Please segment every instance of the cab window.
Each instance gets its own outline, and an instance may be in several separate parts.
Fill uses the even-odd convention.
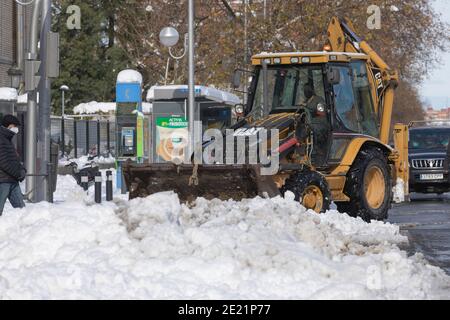
[[[267,72],[268,88],[268,104],[272,112],[292,111],[302,104],[307,102],[304,93],[304,89],[306,85],[311,86],[317,96],[325,100],[325,95],[322,66],[287,66],[285,67],[269,67]],[[254,97],[253,106],[253,110],[262,108],[263,88],[263,76],[261,70],[258,77]]]
[[[335,68],[339,70],[340,74],[340,82],[333,86],[334,93],[335,107],[337,117],[342,126],[343,126],[348,130],[356,132],[360,131],[359,125],[360,119],[359,111],[356,106],[354,94],[352,81],[351,72],[350,68],[346,66],[336,66]]]
[[[359,109],[360,119],[360,133],[366,134],[372,136],[377,137],[379,130],[378,130],[376,118],[374,110],[374,106],[372,97],[370,87],[366,65],[363,61],[356,61],[351,63],[352,73],[352,80],[355,102]]]

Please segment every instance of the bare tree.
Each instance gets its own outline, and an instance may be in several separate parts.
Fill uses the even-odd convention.
[[[321,50],[326,40],[326,28],[331,17],[335,15],[349,17],[353,22],[359,34],[369,41],[372,45],[391,66],[398,69],[402,78],[403,90],[413,91],[439,62],[439,55],[448,43],[450,33],[447,25],[441,21],[440,15],[432,9],[431,0],[372,0],[370,4],[378,5],[382,14],[381,30],[368,30],[366,21],[369,17],[367,0],[332,1],[328,0],[271,0],[266,9],[267,19],[263,19],[263,1],[249,1],[247,18],[248,22],[247,38],[250,55],[265,51],[300,51]],[[196,68],[197,82],[224,87],[228,86],[230,75],[236,67],[244,67],[245,43],[243,22],[244,2],[221,0],[198,0],[196,16],[197,46]],[[118,38],[136,65],[144,74],[149,85],[163,82],[165,71],[165,62],[168,56],[167,50],[158,43],[158,33],[165,26],[174,26],[183,34],[186,30],[186,0],[130,0],[118,10],[116,23]],[[171,63],[171,80],[178,82],[186,82],[185,61],[179,64]],[[396,108],[400,110],[408,110],[412,104],[401,99],[396,99]],[[416,104],[420,110],[420,101],[416,93]],[[181,45],[173,50],[183,49]]]

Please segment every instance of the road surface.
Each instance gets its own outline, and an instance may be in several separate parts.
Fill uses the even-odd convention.
[[[401,227],[401,233],[409,237],[410,244],[407,250],[412,254],[416,252],[421,252],[431,264],[441,267],[446,273],[450,275],[450,194],[445,194],[440,196],[433,194],[428,195],[418,194],[412,194],[410,203],[395,205],[390,211],[389,222],[397,224]]]

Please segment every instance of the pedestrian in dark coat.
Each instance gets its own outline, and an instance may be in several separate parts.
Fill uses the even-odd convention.
[[[7,198],[14,208],[22,208],[25,206],[22,193],[19,184],[26,178],[26,171],[20,160],[17,152],[12,142],[12,138],[19,132],[20,121],[15,117],[11,115],[7,115],[2,118],[0,129],[0,215],[1,217]]]

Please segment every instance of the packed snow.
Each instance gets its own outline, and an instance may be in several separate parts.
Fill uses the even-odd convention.
[[[71,176],[60,176],[54,204],[30,204],[24,209],[12,209],[9,205],[0,220],[0,299],[115,299],[126,298],[149,299],[444,299],[450,297],[450,279],[440,268],[429,265],[419,253],[411,257],[397,247],[408,240],[399,233],[399,226],[379,222],[367,223],[333,211],[320,215],[307,211],[288,194],[286,199],[279,198],[269,199],[256,198],[239,202],[198,199],[192,207],[181,204],[174,193],[167,192],[129,201],[122,195],[116,194],[114,202],[94,204],[92,188],[85,194]]]
[[[397,178],[397,180],[396,184],[393,188],[393,201],[396,203],[400,203],[405,202],[405,184],[403,179],[399,178]]]
[[[73,108],[73,113],[82,115],[83,114],[107,114],[115,112],[116,108],[116,102],[100,102],[92,101],[87,103],[82,103],[78,105]],[[143,102],[142,105],[143,113],[148,114],[152,112],[152,103]]]
[[[17,101],[18,96],[17,91],[16,89],[7,87],[0,87],[0,100],[3,101]]]
[[[59,160],[59,166],[64,166],[68,165],[72,163],[76,163],[78,168],[81,168],[92,163],[101,164],[111,164],[115,163],[116,159],[111,155],[107,156],[109,157],[99,156],[101,157],[96,157],[91,160],[90,161],[89,156],[84,156],[77,158],[63,158]]]

